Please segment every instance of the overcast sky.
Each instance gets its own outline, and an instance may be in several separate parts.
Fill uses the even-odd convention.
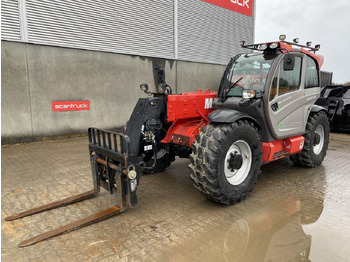
[[[318,54],[324,55],[325,61],[322,70],[333,72],[333,82],[338,83],[350,82],[350,0],[336,0],[332,1],[326,0],[290,0],[286,1],[276,0],[256,0],[256,10],[255,43],[261,42],[277,40],[280,34],[287,34],[287,40],[291,41],[295,38],[299,38],[302,45],[308,41],[312,41],[313,46],[316,44],[321,44],[321,48]]]

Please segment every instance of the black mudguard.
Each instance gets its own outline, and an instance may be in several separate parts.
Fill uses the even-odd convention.
[[[242,119],[245,119],[250,121],[254,123],[259,129],[261,128],[258,122],[252,117],[245,113],[240,112],[232,109],[217,109],[210,113],[207,118],[211,121],[209,122],[218,123],[232,123]]]
[[[327,112],[326,108],[323,107],[318,105],[313,105],[311,109],[312,114],[313,113],[317,113],[323,110],[323,111]]]

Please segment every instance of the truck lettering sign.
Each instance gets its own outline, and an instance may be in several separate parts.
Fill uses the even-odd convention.
[[[240,0],[231,0],[232,3],[237,4],[240,6],[247,6],[245,7],[249,8],[249,4],[248,6],[249,0],[242,0],[241,4],[239,1]]]
[[[214,5],[219,6],[232,11],[251,17],[253,14],[253,1],[249,0],[201,0],[203,1]]]
[[[88,101],[52,101],[52,111],[73,111],[90,110],[90,102]]]

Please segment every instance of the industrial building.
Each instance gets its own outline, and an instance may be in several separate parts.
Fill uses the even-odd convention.
[[[238,41],[254,42],[255,0],[175,0],[171,1],[161,0],[101,0],[97,1],[51,0],[1,0],[2,85],[2,127],[1,134],[3,143],[26,141],[71,134],[85,133],[88,127],[111,128],[123,126],[128,119],[138,98],[144,95],[139,89],[140,83],[148,83],[150,88],[154,88],[155,78],[155,67],[165,69],[167,82],[175,92],[195,91],[200,88],[204,91],[208,88],[216,90],[225,67],[232,56],[242,51]]]

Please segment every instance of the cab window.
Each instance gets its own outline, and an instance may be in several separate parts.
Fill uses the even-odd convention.
[[[295,62],[294,69],[288,71],[283,69],[283,60],[282,60],[275,73],[272,84],[270,94],[270,101],[274,99],[276,96],[280,95],[297,90],[300,88],[301,78],[301,73],[302,59],[303,58],[295,56]]]
[[[305,84],[305,88],[319,87],[319,78],[316,61],[309,57],[307,57],[306,60],[306,73]]]

